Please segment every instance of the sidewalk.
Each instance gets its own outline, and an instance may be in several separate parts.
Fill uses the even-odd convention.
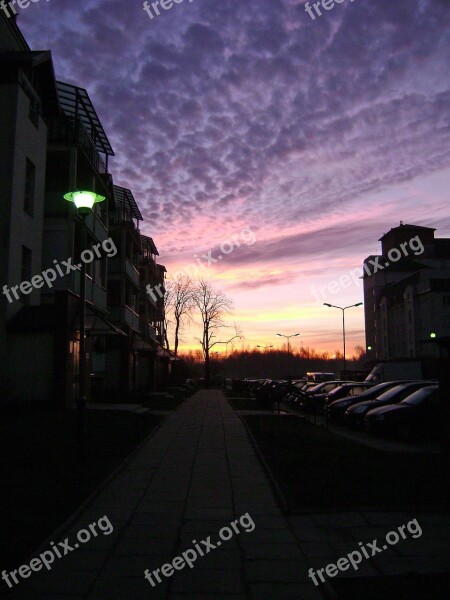
[[[357,542],[384,536],[391,529],[406,522],[408,515],[345,513],[338,515],[314,515],[286,518],[278,506],[271,487],[240,419],[231,408],[221,392],[204,390],[197,393],[170,416],[91,503],[75,523],[53,542],[76,539],[77,532],[104,516],[108,517],[114,527],[113,533],[96,537],[53,564],[51,571],[34,573],[26,580],[21,578],[8,597],[20,600],[84,599],[91,600],[132,600],[149,599],[182,600],[295,599],[320,600],[324,597],[307,576],[308,567],[322,567],[358,547]],[[144,577],[144,569],[156,570],[208,536],[216,543],[219,530],[248,512],[257,527],[251,532],[241,531],[202,558],[198,557],[193,569],[185,568],[153,587]],[[379,565],[366,561],[355,575],[388,573],[394,563],[401,571],[410,569],[411,554],[418,555],[418,539],[415,546],[408,544],[404,556],[390,548],[384,559],[387,571],[382,567],[383,555],[378,558]],[[444,517],[432,514],[427,521],[435,532],[433,540],[436,556],[415,557],[416,564],[440,563],[436,552],[442,552],[446,536],[439,525]],[[48,546],[32,554],[38,557]]]

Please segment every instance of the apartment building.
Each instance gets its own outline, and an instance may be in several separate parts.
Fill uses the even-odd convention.
[[[436,229],[412,225],[400,224],[381,237],[381,255],[367,257],[364,262],[364,286],[366,342],[369,349],[367,358],[381,360],[415,358],[440,358],[446,353],[444,340],[450,336],[450,239],[434,237]],[[419,248],[415,253],[410,249],[409,242],[413,239],[420,241]],[[399,260],[393,261],[392,256],[399,257],[399,252],[403,255]],[[408,252],[407,256],[401,251],[402,245]],[[376,261],[381,268],[373,266]]]
[[[140,331],[140,324],[138,300],[139,290],[139,256],[142,252],[139,225],[143,218],[131,190],[116,185],[113,187],[115,202],[115,209],[110,216],[110,235],[117,249],[117,254],[110,262],[108,274],[108,306],[110,317],[113,323],[125,332],[126,336],[122,338],[110,338],[107,342],[107,387],[106,392],[108,396],[120,394],[124,395],[136,390],[137,384],[138,354],[134,347],[135,340]]]
[[[0,252],[0,279],[3,292],[0,298],[0,375],[10,378],[16,362],[15,353],[23,353],[21,341],[8,334],[6,324],[25,307],[37,307],[41,301],[41,290],[30,288],[24,293],[17,288],[11,289],[42,270],[42,253],[44,216],[47,131],[46,116],[57,115],[59,108],[50,52],[31,51],[14,20],[1,16],[0,21]],[[32,357],[38,374],[34,379],[26,369],[19,379],[19,388],[25,392],[31,384],[41,391],[48,386],[48,353],[38,353]],[[46,341],[41,339],[45,347]]]
[[[177,358],[164,348],[166,335],[164,306],[165,278],[166,268],[162,265],[156,263],[159,253],[152,238],[141,234],[142,250],[139,262],[140,285],[139,302],[139,310],[141,322],[140,359],[139,384],[141,389],[164,386],[168,381],[172,363]],[[147,292],[149,285],[151,289],[158,289],[161,293],[152,295]]]
[[[139,227],[142,217],[131,190],[114,185],[108,163],[114,152],[88,92],[73,84],[57,81],[54,75],[51,52],[31,52],[14,20],[0,17],[0,187],[0,285],[8,290],[0,296],[0,376],[12,381],[16,392],[25,400],[50,400],[72,407],[80,393],[80,338],[81,316],[85,314],[86,362],[84,388],[88,400],[108,400],[113,394],[125,401],[129,392],[158,385],[158,363],[164,337],[164,305],[149,308],[144,302],[140,315],[140,266],[145,263],[157,281],[163,281],[165,275],[155,263],[150,265],[147,237],[142,243]],[[14,294],[13,287],[69,260],[78,266],[83,252],[96,246],[104,250],[107,244],[110,251],[99,252],[85,267],[58,271],[54,281]],[[103,197],[90,214],[82,217],[64,195],[78,190],[88,190]],[[84,312],[80,300],[83,286],[85,295]]]

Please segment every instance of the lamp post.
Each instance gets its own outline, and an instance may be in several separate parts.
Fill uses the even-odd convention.
[[[287,338],[287,350],[289,355],[290,353],[290,338],[299,336],[301,334],[299,333],[288,335],[286,335],[278,333],[276,335],[280,337],[284,337]]]
[[[257,345],[257,348],[263,349],[264,351],[268,349],[273,348],[273,345],[265,346],[261,345]]]
[[[79,354],[79,386],[77,400],[77,447],[79,460],[82,461],[86,458],[86,408],[87,401],[86,396],[86,352],[85,329],[86,287],[86,267],[85,262],[81,259],[80,276],[80,286],[79,293],[80,297],[79,322],[80,333]],[[80,190],[67,193],[63,196],[66,200],[72,202],[76,208],[82,224],[82,236],[81,247],[84,247],[86,243],[86,226],[85,222],[86,218],[92,211],[95,203],[105,200],[104,196],[99,195],[94,192]]]
[[[344,379],[346,376],[346,349],[345,326],[345,312],[348,308],[357,307],[361,306],[364,303],[360,302],[353,305],[342,307],[334,305],[328,304],[330,303],[324,303],[325,306],[333,308],[336,308],[342,311],[342,320],[343,338],[343,342],[344,364]]]
[[[286,335],[278,333],[276,335],[280,337],[283,337],[287,339],[288,364],[288,387],[290,390],[291,384],[290,365],[291,360],[290,347],[290,338],[299,336],[301,334],[299,333],[292,334],[290,335]],[[279,394],[278,397],[278,414],[280,414],[280,405]]]

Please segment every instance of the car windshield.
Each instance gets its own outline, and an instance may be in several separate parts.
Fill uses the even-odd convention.
[[[402,404],[417,405],[428,399],[434,395],[437,395],[437,388],[431,387],[427,388],[423,388],[416,391],[402,401]]]
[[[321,383],[309,388],[309,391],[312,392],[320,391],[322,389],[323,385],[323,383]]]
[[[401,390],[407,390],[404,385],[398,385],[394,387],[383,393],[377,397],[377,400],[384,401],[384,400],[388,400],[393,398],[398,394],[399,394]],[[413,391],[412,389],[411,392]]]
[[[351,386],[347,385],[348,386],[343,385],[345,386],[340,386],[333,389],[329,392],[329,395],[332,396],[337,395],[339,391],[340,392],[344,391],[346,394],[351,388]]]

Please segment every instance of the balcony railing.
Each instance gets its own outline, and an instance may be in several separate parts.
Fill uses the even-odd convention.
[[[49,143],[75,143],[80,145],[83,149],[89,160],[98,173],[103,174],[108,173],[106,165],[98,151],[93,140],[79,118],[66,116],[60,116],[58,117],[53,117],[48,120],[48,139]]]
[[[130,279],[136,288],[139,288],[139,272],[130,261],[127,257],[125,260],[125,270],[126,274]]]
[[[151,339],[155,341],[157,336],[155,328],[151,325],[151,324],[147,322],[147,324],[141,317],[140,322],[140,332],[143,338],[147,340]]]
[[[122,305],[123,306],[111,307],[110,306],[109,310],[110,319],[121,326],[126,325],[138,332],[140,331],[140,319],[138,314],[133,310],[130,307]]]

